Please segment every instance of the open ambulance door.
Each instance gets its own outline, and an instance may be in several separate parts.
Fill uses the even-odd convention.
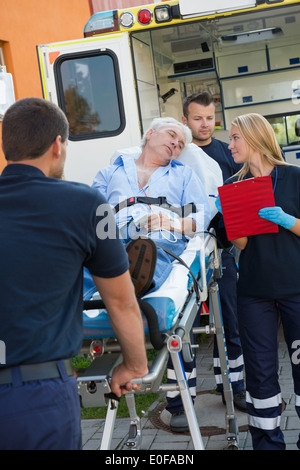
[[[144,109],[153,109],[153,84],[151,88],[141,75],[145,69],[136,65],[135,70],[132,64],[131,49],[128,33],[95,37],[71,41],[66,43],[56,43],[38,46],[38,55],[44,98],[58,104],[66,114],[70,125],[70,131],[65,172],[65,179],[82,182],[91,185],[94,177],[99,170],[110,163],[110,157],[116,150],[140,144],[143,126],[140,120],[140,100]],[[145,48],[149,57],[149,48],[140,42],[135,41],[136,55],[146,64]],[[159,115],[159,105],[156,93],[156,102],[155,111],[151,114]],[[141,99],[137,99],[136,85],[140,91]]]

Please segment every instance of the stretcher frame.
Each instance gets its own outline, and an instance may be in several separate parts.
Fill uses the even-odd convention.
[[[135,405],[135,393],[163,393],[176,390],[180,392],[193,444],[195,450],[205,450],[192,399],[190,393],[182,361],[182,356],[187,363],[192,357],[191,333],[215,334],[218,347],[223,384],[224,396],[226,404],[225,420],[227,449],[232,450],[238,449],[238,427],[234,409],[233,398],[227,352],[217,280],[221,275],[222,269],[220,262],[220,255],[215,239],[214,248],[207,264],[204,253],[206,246],[214,234],[212,230],[205,240],[203,249],[200,250],[200,277],[198,281],[200,288],[197,295],[192,283],[184,306],[177,320],[171,330],[164,332],[164,343],[153,362],[149,367],[149,373],[144,377],[131,381],[142,386],[138,392],[128,392],[125,396],[130,418],[129,431],[126,445],[128,449],[139,450],[142,442],[142,432],[140,419],[136,412]],[[82,407],[107,406],[107,411],[102,438],[99,450],[110,450],[118,407],[118,399],[110,394],[109,377],[114,367],[122,361],[122,355],[116,339],[106,341],[105,350],[108,354],[101,354],[95,358],[90,367],[79,374],[77,378]],[[209,324],[203,327],[193,328],[194,321],[201,307],[201,303],[205,301],[209,298]],[[169,354],[172,361],[177,384],[162,384],[162,378],[166,369]],[[146,337],[146,348],[153,348],[149,342]]]

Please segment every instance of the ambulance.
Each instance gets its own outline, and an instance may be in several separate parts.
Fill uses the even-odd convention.
[[[148,129],[153,118],[161,116],[171,116],[181,121],[183,98],[191,93],[207,90],[213,95],[216,106],[216,126],[215,137],[227,141],[231,122],[235,116],[255,111],[265,116],[271,124],[288,162],[300,164],[300,1],[285,0],[175,0],[124,9],[95,13],[83,28],[83,37],[71,41],[39,45],[37,49],[44,98],[58,104],[67,115],[70,126],[68,156],[65,172],[66,179],[91,184],[96,173],[110,162],[111,157],[116,150],[139,145],[143,133]]]

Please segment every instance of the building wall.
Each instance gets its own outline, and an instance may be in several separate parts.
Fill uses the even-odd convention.
[[[13,77],[16,100],[31,96],[42,97],[42,93],[36,48],[38,44],[74,39],[83,36],[83,28],[93,12],[90,0],[1,0],[0,29],[0,43],[2,47],[7,72],[11,73]],[[1,148],[0,153],[0,173],[6,164]],[[0,135],[1,133],[1,122],[0,124]]]

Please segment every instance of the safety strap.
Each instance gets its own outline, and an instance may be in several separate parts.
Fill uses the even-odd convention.
[[[196,207],[194,203],[189,203],[184,206],[180,207],[173,206],[167,202],[167,198],[163,196],[159,197],[148,197],[139,196],[137,197],[131,197],[123,201],[115,206],[114,209],[117,214],[121,209],[132,206],[132,205],[140,203],[148,205],[157,205],[167,209],[175,213],[181,217],[185,217],[191,213],[196,213],[197,211]]]

